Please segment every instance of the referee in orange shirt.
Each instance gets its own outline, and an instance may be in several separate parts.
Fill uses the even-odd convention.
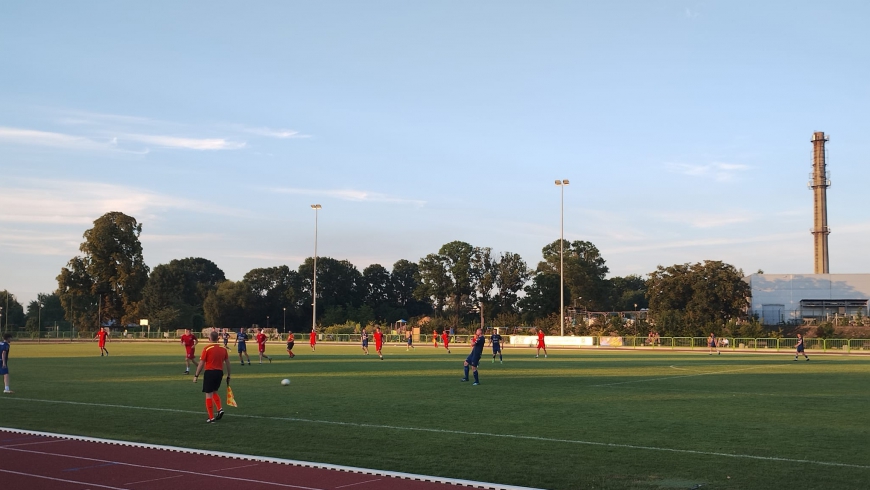
[[[224,372],[222,367],[226,366],[226,380],[228,387],[230,382],[230,364],[227,349],[218,345],[218,332],[212,331],[209,336],[210,344],[203,349],[199,363],[196,370],[193,382],[197,382],[199,376],[205,368],[203,375],[203,386],[202,390],[205,394],[205,403],[208,415],[207,423],[211,423],[221,419],[224,413],[218,391],[222,381]],[[218,414],[213,413],[216,407]]]

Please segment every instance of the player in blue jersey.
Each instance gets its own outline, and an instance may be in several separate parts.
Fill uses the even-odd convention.
[[[10,388],[8,364],[10,348],[10,343],[13,336],[9,333],[3,334],[3,339],[0,343],[0,373],[3,377],[5,388],[3,392],[5,394],[10,394],[14,392]]]
[[[717,355],[721,355],[721,353],[718,349],[718,345],[717,340],[715,334],[711,332],[710,335],[707,340],[708,346],[710,351],[709,353],[711,356],[714,350],[717,352]]]
[[[492,359],[493,364],[497,354],[499,357],[500,363],[503,363],[502,352],[502,338],[500,334],[494,329],[490,337],[490,342],[493,352]]]
[[[471,352],[464,362],[464,370],[465,376],[460,380],[464,382],[468,381],[469,365],[473,371],[474,381],[473,385],[475,386],[480,384],[478,374],[478,366],[485,344],[485,338],[480,328],[478,328],[476,332],[475,339]]]
[[[248,336],[244,328],[240,328],[235,341],[233,345],[238,345],[237,349],[240,360],[242,366],[244,366],[244,362],[243,355],[247,358],[248,365],[251,365],[251,361],[246,349],[246,341],[248,340]]]
[[[797,334],[798,339],[796,347],[796,352],[794,360],[797,361],[800,354],[803,354],[807,362],[809,359],[805,352],[804,339],[800,333]]]
[[[363,327],[361,334],[361,339],[362,349],[365,355],[369,355],[368,347],[369,339],[369,335],[365,327]]]

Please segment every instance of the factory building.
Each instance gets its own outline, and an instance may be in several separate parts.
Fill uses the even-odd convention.
[[[748,278],[752,292],[750,314],[757,317],[764,325],[817,323],[844,317],[867,318],[870,314],[867,307],[870,300],[870,274],[752,274]]]

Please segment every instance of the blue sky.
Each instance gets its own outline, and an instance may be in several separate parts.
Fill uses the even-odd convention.
[[[831,272],[870,272],[870,219],[867,215],[870,94],[870,5],[865,2],[689,1],[614,2],[258,2],[0,2],[0,284],[26,300],[56,288],[55,276],[77,250],[83,231],[105,211],[122,211],[142,221],[146,262],[152,267],[178,257],[199,256],[215,261],[234,280],[256,266],[297,265],[313,252],[313,203],[320,203],[319,254],[349,259],[359,267],[418,259],[453,239],[521,254],[532,266],[559,232],[559,190],[554,179],[571,179],[565,191],[565,238],[588,240],[599,246],[613,275],[646,274],[657,266],[711,259],[724,260],[748,272],[812,273],[812,196],[807,187],[813,130],[829,133]]]

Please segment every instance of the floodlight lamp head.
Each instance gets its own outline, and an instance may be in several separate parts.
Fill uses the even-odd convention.
[[[311,207],[313,209],[320,209],[323,207],[319,204],[312,204]]]
[[[563,179],[562,182],[563,185],[569,185],[569,180],[567,179]]]
[[[559,186],[560,185],[562,184],[561,180],[555,180],[555,185]]]

